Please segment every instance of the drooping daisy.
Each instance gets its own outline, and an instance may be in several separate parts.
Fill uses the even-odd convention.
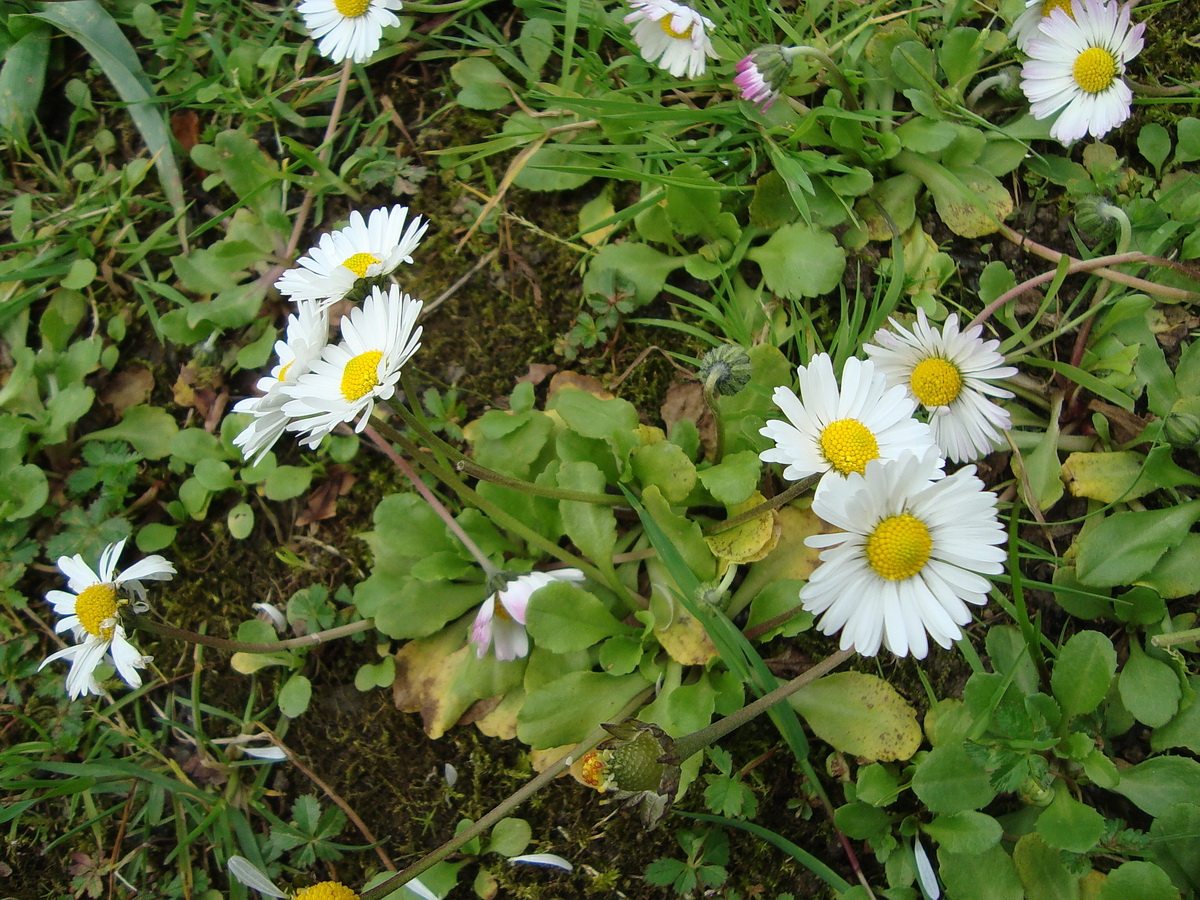
[[[795,481],[817,473],[824,473],[819,489],[823,489],[827,483],[863,471],[870,459],[893,459],[906,449],[918,453],[935,446],[930,428],[913,417],[916,405],[901,386],[888,387],[882,375],[875,371],[874,363],[851,358],[845,363],[840,389],[828,353],[814,356],[808,367],[798,367],[799,396],[783,385],[775,389],[773,399],[789,420],[769,420],[759,433],[775,442],[775,446],[759,454],[762,461],[785,463],[784,478]]]
[[[141,678],[137,671],[149,662],[128,640],[118,618],[118,610],[129,602],[129,598],[120,596],[119,591],[131,592],[143,602],[146,594],[141,581],[167,581],[175,574],[174,565],[159,555],[149,556],[116,575],[116,564],[125,544],[123,540],[104,549],[99,560],[98,573],[86,564],[81,555],[59,557],[57,567],[68,579],[69,591],[53,590],[45,595],[55,612],[65,617],[55,625],[55,632],[71,630],[77,643],[52,654],[41,663],[39,670],[54,660],[67,659],[72,662],[66,681],[68,696],[73,700],[84,694],[102,695],[103,691],[93,673],[106,654],[110,654],[120,677],[133,688],[141,685]]]
[[[1017,368],[1004,365],[1005,359],[997,350],[999,341],[981,341],[982,325],[959,332],[957,314],[951,314],[940,331],[930,326],[923,310],[918,309],[917,320],[911,332],[891,319],[893,330],[881,329],[874,336],[878,345],[866,344],[864,349],[890,385],[902,385],[910,396],[930,411],[930,423],[934,441],[946,457],[955,462],[977,459],[993,451],[1011,425],[1009,413],[986,397],[1009,398],[1013,393],[990,383],[1017,374]]]
[[[1029,41],[1040,36],[1039,25],[1048,18],[1054,9],[1061,9],[1073,18],[1071,7],[1071,0],[1026,0],[1026,8],[1016,20],[1010,30],[1009,35],[1020,50],[1025,51]]]
[[[276,341],[275,348],[278,361],[268,376],[261,377],[256,386],[263,395],[241,400],[232,408],[235,412],[253,415],[254,419],[235,437],[233,442],[253,465],[261,461],[285,430],[288,420],[282,409],[289,398],[281,391],[284,384],[292,384],[309,371],[312,362],[319,358],[328,338],[328,316],[315,301],[301,301],[297,314],[289,315],[286,332],[286,341]]]
[[[856,473],[816,494],[811,510],[841,532],[806,537],[806,546],[823,549],[820,564],[799,594],[803,608],[821,617],[816,625],[826,636],[841,631],[840,647],[873,657],[882,645],[898,656],[926,657],[929,637],[947,649],[972,617],[967,604],[985,605],[990,584],[985,576],[1002,572],[1004,531],[995,514],[996,495],[984,490],[971,465],[937,481],[937,451],[930,450],[920,457],[908,452],[893,461],[872,460],[862,476]]]
[[[228,859],[227,866],[231,875],[243,884],[254,889],[267,897],[278,898],[286,898],[290,897],[294,900],[359,900],[359,894],[342,883],[334,881],[325,881],[310,885],[290,895],[282,890],[264,873],[248,859],[235,855]],[[416,879],[411,879],[404,886],[424,900],[438,900],[437,896]]]
[[[568,568],[547,572],[533,572],[517,577],[487,599],[481,607],[472,626],[470,641],[476,645],[477,657],[483,658],[494,641],[496,659],[508,661],[526,656],[529,651],[529,640],[525,625],[527,609],[532,593],[556,581],[581,582],[585,575],[578,569]]]
[[[711,20],[685,5],[668,0],[629,0],[633,11],[624,17],[625,23],[632,26],[632,35],[641,55],[645,60],[658,65],[676,77],[698,78],[705,72],[706,58],[717,58],[706,30],[715,27]]]
[[[298,266],[283,273],[274,286],[282,293],[297,302],[308,300],[319,301],[323,308],[343,299],[363,279],[388,275],[403,263],[411,263],[413,252],[428,228],[428,222],[417,216],[404,228],[409,209],[399,204],[387,209],[374,209],[365,222],[358,211],[350,213],[348,225],[338,231],[322,235],[315,247],[298,260]]]
[[[744,100],[757,105],[765,113],[778,99],[791,74],[794,48],[771,44],[761,46],[739,61],[736,67],[738,74],[734,80]]]
[[[340,423],[360,417],[355,430],[360,432],[366,427],[376,400],[388,400],[394,393],[402,366],[419,349],[422,330],[416,323],[422,304],[392,285],[386,294],[376,286],[362,304],[341,320],[341,343],[326,344],[319,359],[312,363],[309,371],[294,382],[281,384],[279,390],[289,398],[281,409],[288,421],[285,430],[305,433],[300,442],[313,449]]]
[[[1142,49],[1145,23],[1130,28],[1130,6],[1104,0],[1072,0],[1071,13],[1055,8],[1039,26],[1040,36],[1029,41],[1025,49],[1030,58],[1022,69],[1021,88],[1030,101],[1033,117],[1043,119],[1060,112],[1050,131],[1051,136],[1066,145],[1088,134],[1098,138],[1125,121],[1130,115],[1133,94],[1122,78],[1126,66]]]
[[[402,0],[305,0],[298,9],[313,39],[318,41],[318,52],[335,62],[341,62],[348,58],[357,63],[366,63],[381,45],[383,27],[400,25],[400,19],[391,11],[402,9]]]

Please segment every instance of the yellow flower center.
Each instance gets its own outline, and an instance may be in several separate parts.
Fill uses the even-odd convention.
[[[1078,86],[1085,92],[1096,94],[1105,90],[1114,82],[1117,72],[1117,62],[1114,56],[1105,49],[1098,47],[1089,47],[1076,58],[1073,68],[1073,77]]]
[[[116,591],[109,584],[99,583],[87,588],[76,597],[75,612],[79,619],[81,626],[89,633],[104,640],[111,640],[114,630],[113,625],[104,626],[104,623],[114,619],[119,604]]]
[[[343,262],[342,266],[350,270],[359,278],[363,278],[371,265],[379,263],[379,259],[368,253],[357,253]],[[344,2],[348,6],[353,5],[359,5],[365,10],[367,3],[358,3],[358,0],[337,0],[340,10]]]
[[[503,604],[498,600],[494,603],[493,616],[497,619],[507,621],[511,621],[512,619],[511,615]]]
[[[918,400],[926,406],[948,406],[958,397],[963,385],[963,378],[958,368],[947,360],[936,357],[930,357],[923,360],[914,368],[910,380],[911,389]]]
[[[356,401],[380,384],[377,373],[378,365],[382,357],[382,351],[373,350],[357,355],[346,364],[341,381],[341,391],[344,398],[348,401],[352,402]]]
[[[868,537],[865,547],[866,558],[871,568],[883,578],[894,581],[901,581],[912,577],[921,571],[929,559],[932,547],[932,541],[928,528],[921,520],[910,514],[906,513],[883,520]]]
[[[1074,20],[1074,15],[1071,4],[1071,0],[1044,0],[1041,7],[1041,13],[1044,18],[1048,18],[1055,9],[1061,9]]]
[[[370,0],[335,0],[335,7],[339,13],[348,18],[356,18],[365,14],[368,10],[370,6]]]
[[[581,771],[580,776],[585,783],[600,790],[601,780],[606,765],[597,751],[593,750],[585,754],[581,763]]]
[[[295,894],[294,900],[358,900],[359,896],[355,891],[338,882],[328,881],[312,885],[301,890]]]
[[[672,26],[673,15],[667,15],[660,20],[660,24],[665,34],[673,39],[682,40],[689,40],[691,39],[694,26],[694,22],[689,21],[686,29],[681,32],[674,30]]]
[[[857,419],[847,418],[834,421],[824,428],[820,437],[820,444],[823,455],[833,468],[843,475],[847,475],[851,472],[864,473],[867,462],[880,456],[878,444],[872,432]]]

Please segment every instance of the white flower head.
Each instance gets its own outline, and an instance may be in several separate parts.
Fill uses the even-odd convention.
[[[1133,94],[1123,78],[1126,66],[1142,49],[1145,23],[1130,28],[1130,7],[1105,0],[1072,0],[1070,12],[1056,7],[1039,24],[1040,35],[1026,43],[1025,52],[1031,57],[1022,68],[1021,88],[1030,102],[1032,115],[1038,120],[1059,113],[1049,135],[1066,145],[1089,134],[1098,139],[1129,118]]]
[[[714,28],[714,23],[688,6],[668,0],[629,0],[633,11],[625,16],[624,22],[632,27],[632,35],[642,57],[649,62],[656,64],[676,77],[698,78],[704,74],[707,58],[718,58],[706,30]]]
[[[229,873],[240,882],[267,897],[285,899],[290,897],[251,861],[243,857],[235,855],[230,857],[227,862]],[[359,900],[359,893],[337,881],[324,881],[303,888],[291,895],[291,900]],[[416,879],[412,879],[403,886],[424,900],[438,900],[437,896]]]
[[[946,457],[955,462],[963,462],[979,458],[993,451],[1011,425],[1009,413],[986,397],[1013,397],[1011,392],[989,382],[1016,375],[1017,368],[1004,365],[1004,357],[997,351],[998,341],[983,341],[981,324],[960,333],[957,314],[951,314],[940,331],[930,325],[923,310],[918,309],[917,320],[910,332],[892,319],[892,330],[880,329],[874,337],[878,345],[868,344],[863,347],[889,385],[902,385],[910,396],[930,411],[930,425],[934,441]]]
[[[289,398],[282,407],[287,431],[304,432],[300,442],[314,449],[338,424],[360,418],[355,429],[361,432],[366,426],[376,401],[389,399],[393,394],[403,366],[419,347],[422,327],[415,325],[423,304],[392,285],[386,293],[375,287],[365,301],[341,320],[341,342],[325,345],[320,359],[313,361],[309,371],[294,382],[281,385],[280,390]]]
[[[93,673],[106,654],[110,654],[119,676],[132,687],[140,687],[141,679],[137,671],[149,662],[128,640],[118,617],[119,608],[129,603],[129,598],[119,596],[121,591],[130,592],[144,603],[145,591],[141,581],[167,581],[175,574],[175,566],[160,555],[149,556],[117,574],[116,564],[125,544],[125,539],[104,549],[100,557],[97,572],[85,563],[81,555],[59,557],[57,567],[68,579],[68,591],[52,590],[45,595],[56,613],[64,617],[55,626],[55,632],[71,631],[77,643],[52,654],[41,663],[39,670],[54,660],[67,659],[72,662],[66,681],[68,696],[73,700],[84,694],[102,695],[103,691]]]
[[[417,216],[405,227],[408,211],[407,207],[396,205],[388,209],[381,208],[372,211],[366,221],[358,211],[351,212],[347,226],[335,232],[323,234],[315,247],[298,260],[298,266],[283,273],[275,285],[280,292],[295,301],[317,300],[323,308],[343,299],[361,280],[389,275],[403,263],[412,263],[412,254],[428,228],[428,222]]]
[[[529,640],[525,625],[528,606],[532,593],[556,581],[582,582],[585,576],[579,569],[568,568],[547,572],[532,572],[513,579],[502,589],[491,595],[482,605],[472,626],[470,642],[476,645],[477,657],[483,658],[494,641],[496,659],[503,661],[509,661],[526,656],[529,651]]]
[[[873,657],[882,645],[898,656],[925,657],[928,651],[927,635],[945,649],[961,636],[961,627],[972,619],[967,604],[985,605],[990,584],[984,574],[999,574],[1003,569],[1005,533],[995,514],[996,494],[985,492],[971,465],[937,481],[937,451],[930,450],[920,457],[908,452],[895,461],[869,461],[863,476],[856,473],[816,494],[811,510],[840,532],[806,537],[807,546],[823,549],[821,562],[799,595],[803,608],[821,617],[817,628],[827,636],[841,631],[840,646]]]
[[[318,42],[318,52],[334,62],[341,62],[349,58],[355,63],[366,63],[381,45],[383,27],[400,25],[400,19],[391,11],[402,9],[401,0],[305,0],[298,9],[312,38]]]
[[[1029,41],[1040,36],[1040,26],[1050,15],[1054,9],[1061,9],[1071,16],[1071,0],[1026,0],[1026,8],[1016,20],[1008,33],[1020,51],[1025,51]]]
[[[762,461],[785,463],[784,479],[797,480],[824,472],[819,489],[854,472],[862,473],[870,459],[893,459],[906,450],[919,454],[935,445],[929,427],[912,417],[917,405],[900,385],[889,388],[870,360],[847,359],[839,388],[828,353],[814,356],[808,367],[798,367],[799,395],[784,386],[776,387],[773,398],[789,421],[769,420],[759,433],[775,442],[775,446],[759,454]]]
[[[276,342],[275,349],[278,361],[269,374],[257,382],[257,389],[262,392],[261,396],[243,399],[233,406],[234,412],[249,414],[255,417],[234,439],[233,443],[241,449],[244,458],[257,465],[285,431],[288,420],[282,409],[288,398],[282,389],[285,384],[294,384],[300,377],[308,372],[312,363],[319,358],[328,338],[328,316],[315,301],[301,301],[297,313],[289,316],[286,331],[286,340]]]

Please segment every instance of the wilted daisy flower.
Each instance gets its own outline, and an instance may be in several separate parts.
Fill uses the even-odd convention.
[[[757,104],[764,113],[775,103],[791,75],[794,52],[791,48],[771,44],[758,47],[736,65],[738,73],[734,80],[744,100]]]
[[[390,10],[399,10],[402,6],[401,0],[306,0],[298,8],[313,39],[318,41],[318,52],[335,62],[340,62],[348,58],[357,63],[366,63],[381,44],[383,27],[400,25],[400,19]]]
[[[819,616],[818,629],[827,636],[842,630],[840,646],[873,657],[881,644],[898,656],[926,657],[928,649],[927,633],[944,649],[961,636],[961,627],[972,619],[967,604],[985,605],[990,584],[982,575],[1002,572],[1004,531],[995,514],[996,495],[986,491],[970,465],[938,481],[936,450],[930,450],[920,457],[908,452],[895,461],[874,460],[866,465],[865,475],[854,474],[814,496],[812,511],[841,532],[806,537],[806,546],[823,549],[821,562],[799,595],[803,608]]]
[[[335,232],[322,235],[317,246],[309,250],[309,254],[298,259],[298,267],[286,271],[274,285],[280,292],[295,301],[316,300],[324,308],[344,298],[361,279],[388,275],[403,263],[412,263],[411,255],[428,228],[428,222],[417,216],[404,228],[409,209],[399,204],[387,209],[373,209],[366,222],[358,211],[351,212],[347,226]]]
[[[1011,425],[1009,414],[984,395],[1006,398],[1014,394],[988,382],[1016,375],[1017,368],[1004,365],[1004,357],[997,351],[998,341],[981,341],[982,325],[959,333],[957,314],[951,314],[940,331],[930,326],[923,310],[918,309],[917,320],[911,332],[891,319],[892,330],[880,329],[874,337],[879,346],[867,344],[864,349],[890,385],[900,385],[931,413],[930,422],[934,441],[946,457],[955,462],[972,460],[990,453]]]
[[[129,603],[128,598],[119,596],[119,591],[131,592],[144,602],[145,590],[140,582],[145,580],[166,581],[175,574],[175,567],[160,555],[152,555],[134,564],[118,575],[115,571],[116,564],[125,544],[124,540],[105,548],[100,557],[98,573],[86,564],[81,555],[59,557],[57,567],[68,579],[69,591],[53,590],[45,595],[55,612],[65,617],[55,625],[55,632],[71,630],[77,643],[52,654],[41,663],[39,670],[57,659],[69,659],[72,663],[65,683],[71,700],[85,694],[102,695],[102,689],[93,674],[107,652],[111,655],[116,669],[121,678],[132,687],[140,687],[141,679],[137,671],[149,662],[128,640],[118,618],[118,609]]]
[[[1016,20],[1010,30],[1009,35],[1014,41],[1019,50],[1024,51],[1029,41],[1040,36],[1040,24],[1046,20],[1054,9],[1061,9],[1069,16],[1073,17],[1071,9],[1071,0],[1026,0],[1026,8]]]
[[[1049,135],[1066,145],[1090,133],[1097,139],[1129,118],[1133,94],[1122,78],[1127,63],[1142,50],[1145,23],[1130,28],[1130,6],[1096,0],[1073,0],[1070,13],[1056,8],[1039,26],[1041,34],[1026,45],[1026,52],[1030,57],[1022,69],[1021,87],[1031,104],[1031,112],[1036,119],[1044,119],[1061,110]]]
[[[300,442],[313,448],[339,424],[360,417],[356,429],[361,432],[366,426],[376,401],[389,399],[393,394],[403,365],[419,348],[422,329],[415,323],[423,305],[393,285],[386,294],[376,286],[361,306],[355,308],[341,320],[341,343],[326,344],[320,358],[312,363],[309,371],[294,382],[282,384],[279,389],[289,398],[281,411],[289,419],[286,430],[306,433]]]
[[[568,568],[547,572],[532,572],[513,579],[502,589],[491,595],[480,608],[472,627],[470,641],[476,645],[477,657],[483,658],[494,641],[496,658],[504,662],[526,656],[529,651],[529,641],[525,626],[528,603],[534,592],[556,581],[581,582],[585,575],[578,569]]]
[[[715,25],[712,21],[685,5],[668,0],[629,0],[633,11],[624,17],[625,23],[632,26],[632,35],[642,57],[649,62],[655,63],[676,77],[699,78],[705,71],[707,57],[718,58],[706,31]]]
[[[776,387],[773,398],[789,421],[769,420],[759,433],[775,442],[775,446],[759,454],[762,461],[785,463],[784,478],[795,481],[817,473],[824,473],[820,487],[855,472],[862,473],[870,459],[895,459],[904,449],[919,453],[935,445],[929,427],[913,418],[916,405],[902,386],[888,387],[882,375],[876,372],[872,362],[849,358],[844,366],[840,390],[828,353],[814,356],[808,367],[798,367],[799,397],[788,387]]]
[[[313,361],[319,358],[328,338],[328,318],[315,301],[301,301],[297,314],[289,315],[286,332],[286,341],[276,341],[275,348],[278,361],[268,376],[261,378],[256,385],[263,395],[239,401],[233,408],[234,412],[249,414],[255,417],[234,439],[233,443],[240,448],[245,458],[257,464],[285,431],[288,420],[282,409],[288,398],[282,391],[283,385],[296,383],[297,379],[308,372]]]

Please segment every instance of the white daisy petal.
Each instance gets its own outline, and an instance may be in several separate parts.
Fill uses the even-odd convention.
[[[383,27],[399,25],[400,21],[392,11],[401,9],[401,0],[306,0],[298,8],[311,35],[318,43],[318,52],[335,62],[351,59],[354,63],[366,63],[381,45]]]
[[[529,600],[536,591],[552,583],[560,581],[581,582],[586,577],[579,569],[568,568],[546,572],[532,572],[514,578],[501,590],[491,595],[481,606],[472,627],[470,640],[476,647],[477,656],[481,659],[494,644],[496,658],[502,661],[509,661],[529,655],[529,640],[525,625]]]
[[[632,36],[643,58],[658,65],[675,77],[698,78],[704,74],[707,58],[718,58],[707,32],[715,23],[686,5],[668,0],[630,0],[631,12],[624,17],[625,23],[632,26]]]

